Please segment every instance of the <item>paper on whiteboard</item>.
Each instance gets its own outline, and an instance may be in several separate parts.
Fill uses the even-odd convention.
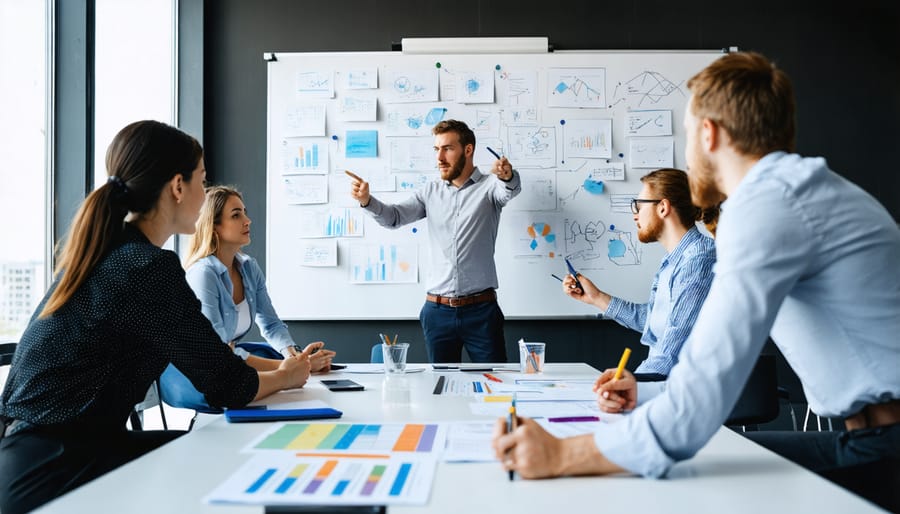
[[[389,103],[420,102],[438,102],[438,69],[430,70],[388,70],[385,74],[385,101]]]
[[[364,236],[364,215],[360,208],[336,208],[327,210],[313,211],[305,211],[296,218],[297,232],[300,238],[360,237]]]
[[[338,265],[337,256],[337,239],[305,239],[300,242],[299,257],[301,266],[320,267],[335,267]]]
[[[349,254],[350,283],[359,284],[411,283],[418,283],[418,248],[416,244],[382,243],[369,244],[351,243]]]
[[[325,136],[325,125],[326,113],[325,104],[298,106],[287,108],[284,114],[284,119],[283,136],[288,137]]]
[[[629,155],[632,168],[672,168],[674,165],[674,138],[669,137],[667,138],[633,138],[629,139]]]
[[[548,107],[595,108],[607,108],[605,89],[606,73],[605,68],[552,68],[547,71],[548,97]]]
[[[625,181],[625,164],[622,162],[609,162],[611,163],[594,164],[590,164],[588,180],[595,182],[620,181]]]
[[[329,161],[328,140],[324,138],[287,138],[282,141],[283,175],[302,174],[327,174],[329,170]]]
[[[377,89],[378,85],[378,74],[377,67],[361,68],[351,69],[343,74],[344,80],[343,84],[346,89],[354,90],[363,89]]]
[[[340,98],[338,106],[338,119],[344,121],[371,121],[373,122],[377,120],[377,99],[354,95],[347,95]]]
[[[638,110],[634,111],[629,111],[626,115],[626,136],[670,136],[673,134],[672,129],[672,112],[669,110]]]
[[[562,125],[564,152],[566,159],[578,157],[591,158],[609,158],[612,154],[612,119],[593,119],[589,120],[579,119],[569,119]]]
[[[327,203],[328,197],[328,183],[327,176],[321,175],[285,175],[283,178],[284,191],[288,204],[322,204]]]
[[[296,90],[299,96],[304,97],[327,98],[334,98],[334,71],[328,71],[314,70],[312,71],[301,71],[297,73],[297,83]]]
[[[455,76],[456,84],[456,91],[455,100],[459,103],[494,103],[494,71],[486,71],[484,72],[457,72]]]

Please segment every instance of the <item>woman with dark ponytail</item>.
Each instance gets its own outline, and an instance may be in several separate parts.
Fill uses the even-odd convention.
[[[105,156],[109,180],[88,196],[77,213],[59,255],[55,279],[20,340],[0,403],[0,510],[5,514],[27,512],[183,434],[178,431],[127,431],[125,425],[130,411],[170,362],[176,366],[204,393],[210,405],[236,408],[280,390],[303,386],[310,373],[309,355],[305,352],[284,360],[276,371],[257,371],[249,367],[222,343],[203,313],[175,253],[160,248],[174,233],[192,234],[204,199],[205,173],[202,149],[195,139],[177,129],[156,121],[139,121],[119,131]]]

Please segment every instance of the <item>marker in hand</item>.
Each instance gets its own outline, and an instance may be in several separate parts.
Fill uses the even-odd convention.
[[[569,272],[573,277],[575,281],[575,286],[583,292],[585,291],[582,285],[578,279],[578,272],[574,268],[570,261],[566,257],[565,261]]]
[[[498,160],[502,159],[502,158],[496,151],[489,147],[485,147],[491,154],[495,156]]]

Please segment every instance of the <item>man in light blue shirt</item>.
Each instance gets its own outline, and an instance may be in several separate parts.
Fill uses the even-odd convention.
[[[696,320],[712,281],[715,249],[712,239],[700,233],[695,224],[698,219],[712,220],[717,214],[717,207],[706,213],[692,204],[688,179],[685,172],[675,169],[659,169],[642,177],[643,189],[631,203],[633,217],[638,229],[638,239],[643,243],[659,242],[667,251],[651,285],[649,301],[645,303],[630,302],[610,295],[599,289],[586,277],[579,275],[578,282],[569,274],[563,282],[563,293],[600,309],[602,317],[614,320],[626,327],[642,332],[641,343],[649,347],[648,357],[635,370],[638,380],[664,380],[678,360],[678,355]]]
[[[725,197],[716,238],[717,258],[713,283],[706,301],[662,393],[639,406],[619,423],[601,425],[595,433],[561,440],[548,435],[531,420],[525,420],[513,434],[505,436],[502,421],[497,424],[494,448],[506,467],[532,478],[570,474],[599,474],[628,471],[651,477],[663,477],[675,462],[692,457],[712,437],[730,413],[769,333],[799,377],[812,410],[822,415],[845,417],[847,431],[812,433],[772,433],[762,441],[766,446],[811,469],[825,471],[900,455],[900,229],[883,206],[863,190],[831,171],[822,158],[805,158],[789,153],[795,144],[793,88],[787,76],[758,53],[731,53],[711,64],[687,83],[692,93],[686,113],[687,157],[694,203],[712,206]],[[629,408],[637,400],[633,376],[615,382],[609,369],[599,379],[598,394]]]
[[[464,122],[446,119],[434,126],[434,148],[441,180],[429,182],[407,199],[396,204],[386,204],[370,195],[368,183],[354,175],[351,184],[351,195],[383,227],[396,228],[427,217],[431,263],[425,303],[420,313],[429,361],[434,362],[461,362],[463,346],[473,362],[507,362],[503,327],[504,317],[496,299],[497,277],[494,252],[500,216],[504,206],[521,191],[520,176],[505,157],[498,157],[491,169],[492,176],[481,172],[473,163],[476,136]]]

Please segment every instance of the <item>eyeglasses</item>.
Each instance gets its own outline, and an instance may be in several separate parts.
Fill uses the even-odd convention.
[[[654,204],[659,203],[663,200],[643,199],[633,198],[630,203],[631,211],[635,215],[639,213],[639,204],[644,203],[652,203]]]

